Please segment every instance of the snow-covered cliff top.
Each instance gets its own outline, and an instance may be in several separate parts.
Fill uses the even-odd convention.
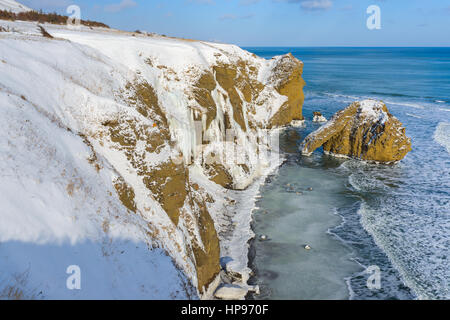
[[[12,13],[17,13],[22,12],[31,11],[31,9],[13,0],[0,0],[0,10],[4,10],[14,12]]]

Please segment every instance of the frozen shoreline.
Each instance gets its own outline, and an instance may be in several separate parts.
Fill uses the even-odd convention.
[[[232,283],[239,286],[248,292],[253,291],[257,291],[258,289],[248,284],[248,282],[254,271],[250,268],[249,254],[250,250],[250,242],[255,236],[252,226],[254,210],[257,210],[256,203],[260,195],[260,189],[265,183],[267,177],[277,171],[283,163],[285,159],[281,153],[272,151],[268,166],[260,172],[259,176],[246,189],[241,191],[233,190],[228,191],[227,196],[233,199],[236,203],[234,207],[235,214],[232,219],[232,229],[227,231],[231,232],[231,237],[224,239],[220,239],[222,248],[221,267],[231,279],[238,280]],[[285,128],[278,128],[271,132],[271,139],[277,139],[280,132]]]

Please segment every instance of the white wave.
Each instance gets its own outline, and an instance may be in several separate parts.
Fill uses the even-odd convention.
[[[330,96],[336,98],[341,98],[353,100],[361,100],[361,97],[349,95],[339,94],[333,93],[329,93],[325,92],[324,95]]]
[[[357,101],[365,99],[374,99],[374,97],[372,96],[356,96],[340,94],[330,93],[324,93],[324,95],[330,96],[336,98],[341,98],[352,101]],[[424,105],[415,103],[407,102],[402,102],[392,101],[384,99],[380,99],[387,104],[400,106],[409,107],[417,109],[424,109],[425,107]]]
[[[392,264],[400,274],[404,284],[416,294],[418,299],[446,299],[450,298],[447,282],[449,274],[447,269],[442,263],[446,252],[445,241],[449,223],[439,223],[438,227],[434,226],[430,229],[430,218],[424,217],[420,219],[415,218],[413,223],[409,214],[392,208],[392,204],[376,209],[369,206],[363,202],[359,211],[362,226],[372,237],[378,247],[385,253]],[[433,243],[437,237],[441,240],[437,243]]]
[[[450,153],[450,123],[446,122],[443,122],[439,123],[434,134],[434,140],[441,145],[446,148],[447,152]]]
[[[405,285],[406,285],[410,288],[417,294],[417,292],[413,282],[408,280],[410,279],[407,274],[398,262],[395,255],[389,250],[388,250],[390,246],[386,245],[387,240],[382,233],[376,232],[376,229],[370,221],[369,217],[371,211],[369,207],[363,202],[358,212],[361,218],[360,222],[363,227],[372,237],[376,244],[387,256],[389,260],[400,274]]]
[[[416,118],[420,119],[423,118],[419,116],[414,114],[406,113],[406,115]]]
[[[393,105],[404,106],[413,108],[418,109],[424,109],[424,106],[420,104],[410,103],[399,102],[395,102],[383,100],[385,103]]]

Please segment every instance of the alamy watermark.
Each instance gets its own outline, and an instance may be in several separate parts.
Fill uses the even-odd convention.
[[[80,29],[81,27],[81,9],[79,6],[75,5],[71,5],[66,9],[66,13],[69,15],[67,21],[67,26],[72,29]]]
[[[174,163],[189,165],[194,162],[198,162],[203,165],[223,164],[230,167],[237,165],[248,165],[255,168],[260,165],[269,167],[270,163],[279,162],[280,153],[279,146],[279,133],[264,129],[252,129],[248,128],[245,132],[241,130],[230,128],[219,132],[215,130],[205,130],[205,124],[201,121],[194,121],[193,131],[188,124],[183,128],[173,130],[176,136],[180,137],[188,147],[183,150],[183,158],[173,159]],[[190,132],[192,132],[191,136],[185,137]]]
[[[368,289],[373,290],[380,290],[381,288],[381,270],[378,266],[374,265],[368,267],[365,271],[366,273],[370,275],[367,280],[366,284]]]
[[[367,8],[366,13],[370,15],[367,20],[366,25],[369,30],[377,30],[381,29],[381,10],[379,6],[375,5],[371,5]]]
[[[81,290],[81,268],[77,265],[71,265],[67,267],[66,272],[66,273],[70,275],[67,279],[66,282],[66,286],[68,290]]]

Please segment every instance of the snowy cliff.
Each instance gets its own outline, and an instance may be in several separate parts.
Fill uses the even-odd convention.
[[[31,11],[31,9],[13,0],[0,0],[0,10],[11,11],[9,12],[17,13]]]
[[[250,190],[256,191],[252,183],[277,165],[276,145],[271,138],[271,129],[302,119],[301,108],[303,101],[302,63],[289,54],[267,61],[235,46],[86,27],[75,30],[65,26],[43,25],[52,38],[44,38],[34,22],[0,22],[6,32],[0,32],[0,104],[1,108],[0,175],[2,180],[0,195],[0,298],[16,293],[25,298],[84,298],[99,297],[186,298],[191,294],[186,281],[192,283],[201,297],[209,298],[219,282],[220,260],[230,262],[228,267],[244,286],[249,275],[246,255],[247,243],[252,234],[249,228],[251,203],[239,200]],[[87,289],[72,293],[65,288],[65,267],[78,264],[87,273]]]

